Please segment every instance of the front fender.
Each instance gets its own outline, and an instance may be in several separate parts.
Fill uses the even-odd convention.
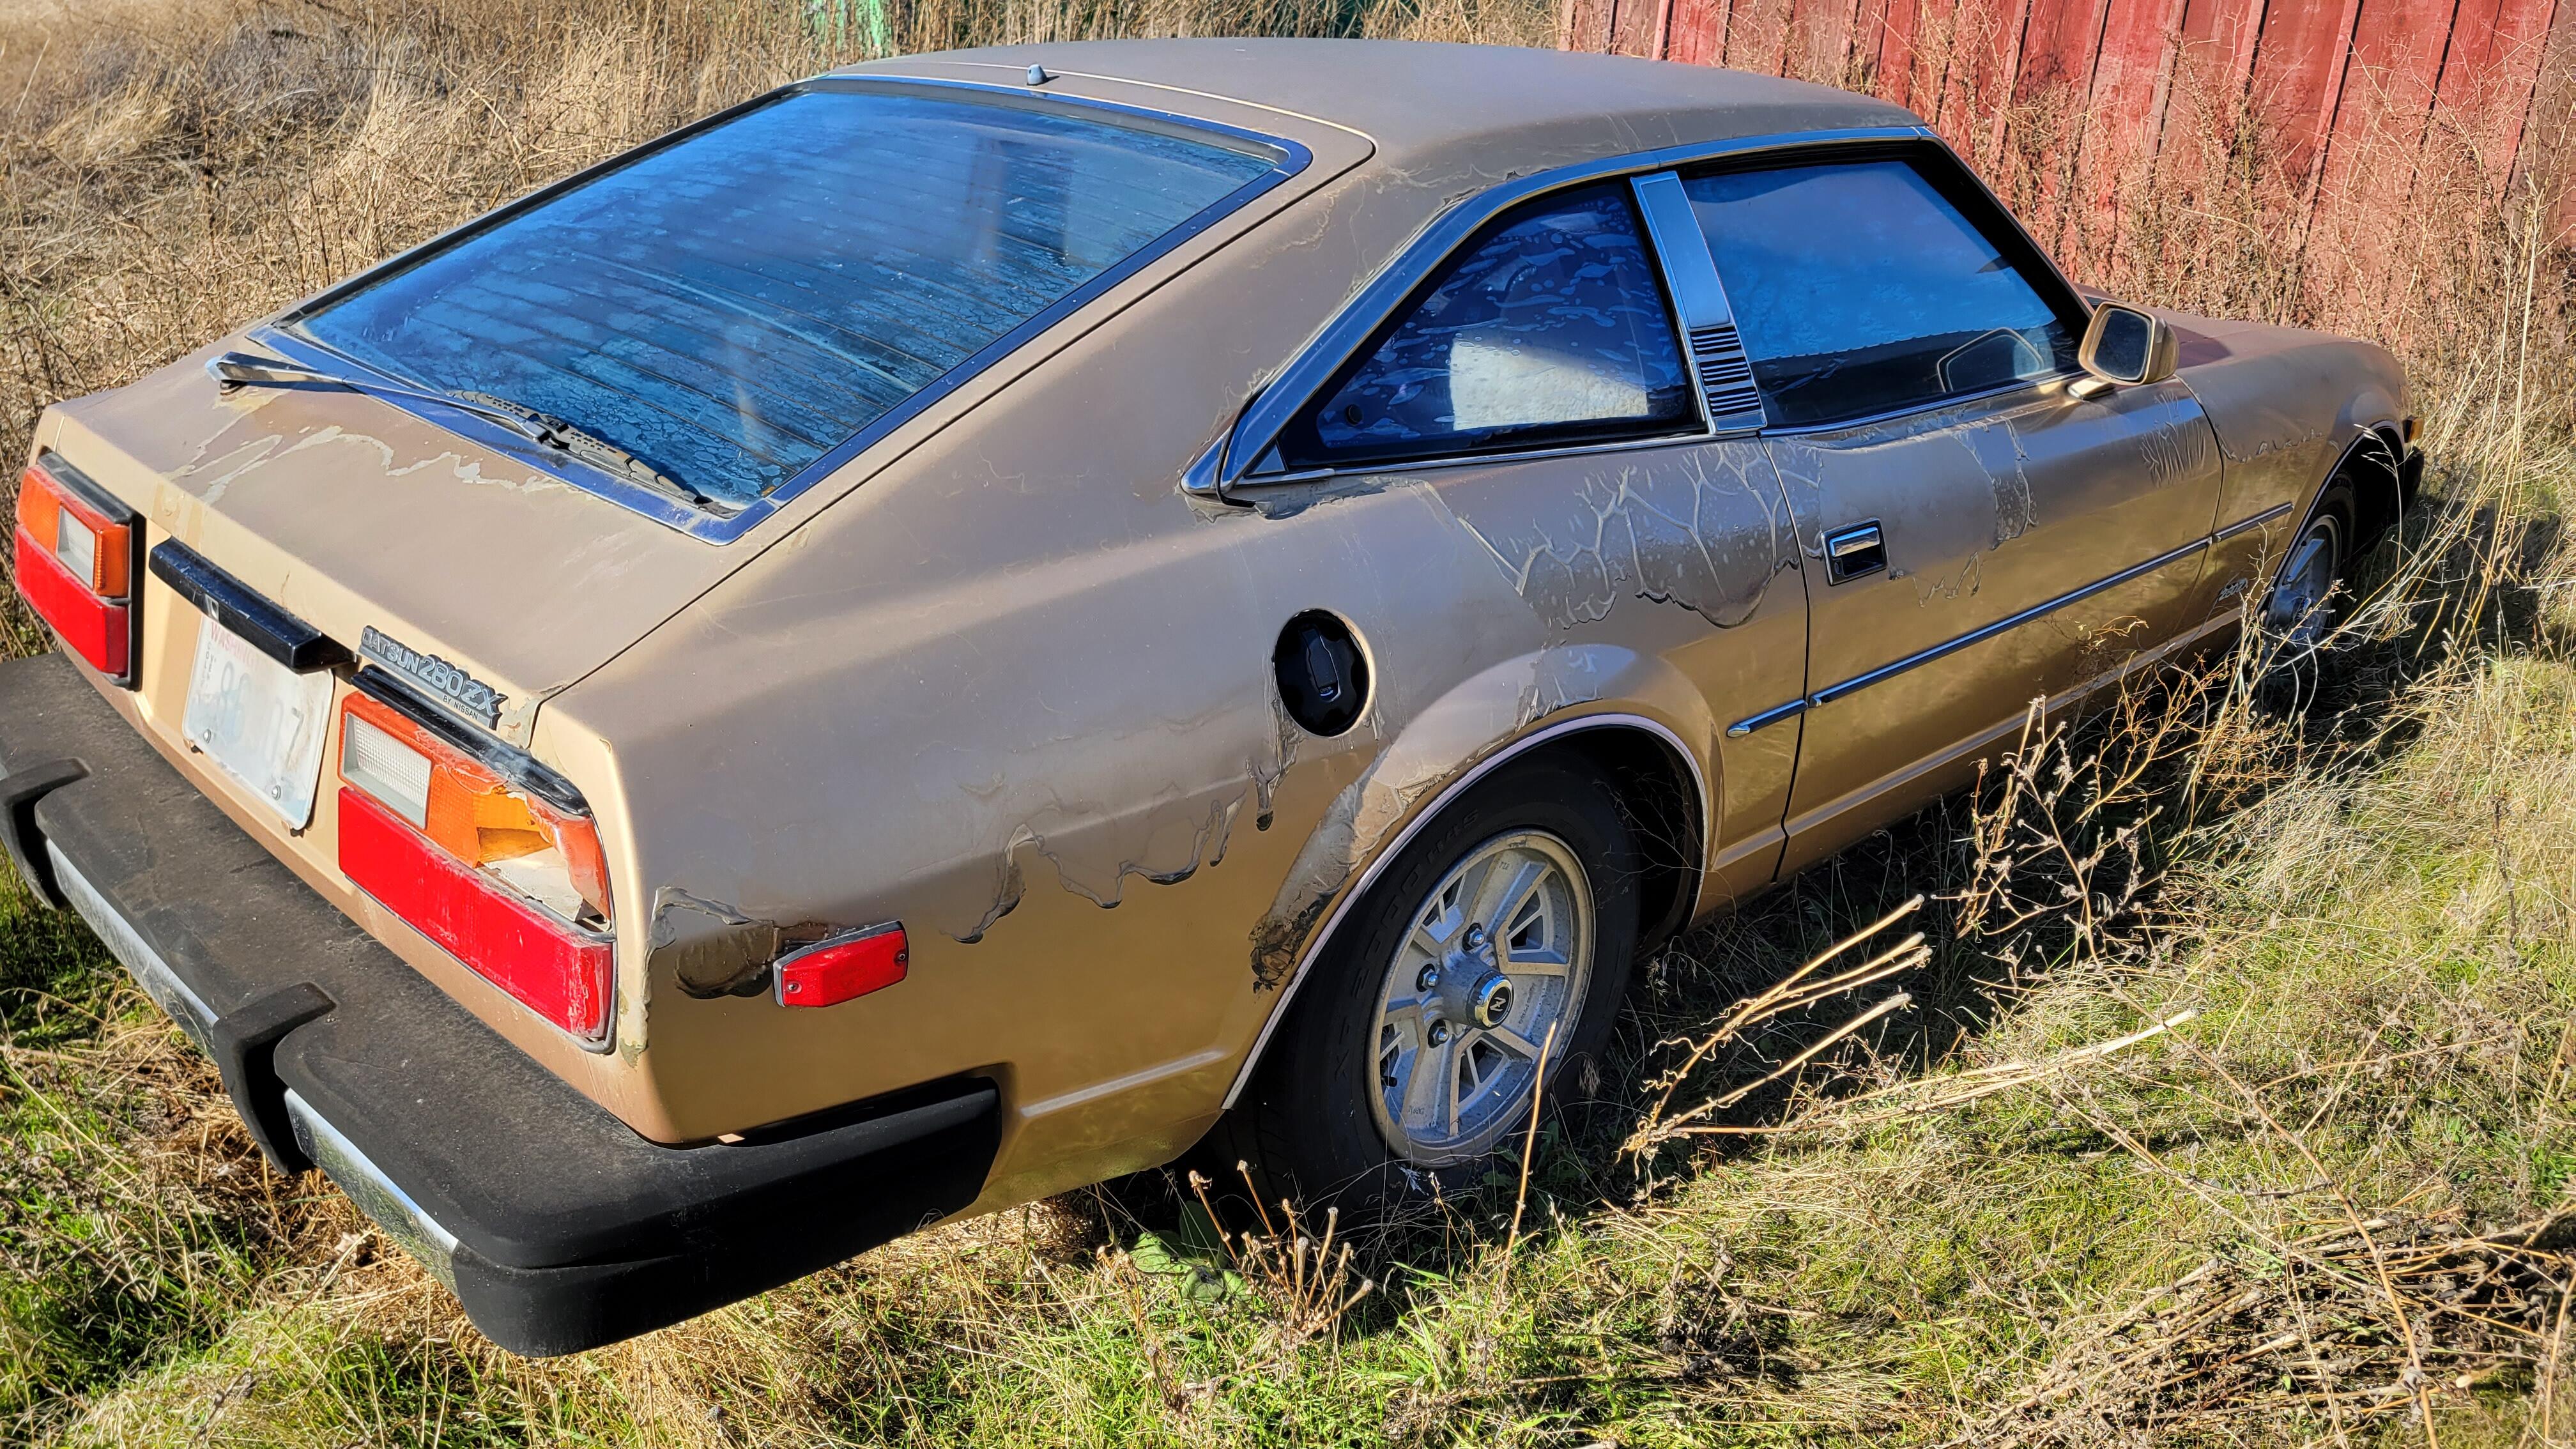
[[[2371,431],[2395,428],[2404,412],[2406,390],[2402,372],[2392,354],[2371,343],[2300,329],[2163,314],[2180,336],[2180,375],[2199,399],[2220,441],[2223,470],[2220,505],[2212,527],[2220,532],[2280,509],[2295,527],[2349,449]]]

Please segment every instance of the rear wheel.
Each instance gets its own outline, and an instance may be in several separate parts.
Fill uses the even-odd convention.
[[[1543,759],[1509,767],[1474,788],[1411,843],[1356,906],[1318,958],[1254,1079],[1202,1156],[1250,1158],[1264,1199],[1293,1196],[1359,1209],[1391,1207],[1470,1184],[1494,1163],[1518,1156],[1534,1101],[1579,1076],[1609,1038],[1639,931],[1638,851],[1609,784],[1569,765]]]

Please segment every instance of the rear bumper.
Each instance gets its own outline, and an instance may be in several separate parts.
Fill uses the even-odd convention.
[[[324,901],[171,768],[61,655],[0,663],[0,843],[39,893],[82,914],[155,1002],[215,1058],[236,1108],[271,1159],[292,1172],[317,1167],[453,1290],[476,1326],[501,1345],[526,1355],[578,1351],[672,1323],[835,1263],[970,1205],[982,1188],[998,1142],[998,1093],[983,1081],[940,1083],[832,1114],[827,1126],[730,1145],[672,1147],[651,1143],[520,1053]]]

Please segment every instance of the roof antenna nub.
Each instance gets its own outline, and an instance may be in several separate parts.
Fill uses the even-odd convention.
[[[1042,86],[1048,82],[1052,77],[1042,64],[1031,64],[1026,71],[1026,84],[1032,87]]]

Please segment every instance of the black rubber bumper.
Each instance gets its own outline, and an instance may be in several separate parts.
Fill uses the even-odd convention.
[[[448,1282],[478,1329],[523,1355],[574,1352],[663,1326],[797,1278],[967,1207],[982,1189],[998,1143],[998,1093],[982,1080],[937,1084],[832,1114],[828,1126],[740,1143],[678,1148],[650,1143],[499,1037],[310,889],[167,764],[61,655],[0,662],[0,845],[41,894],[79,910],[152,996],[216,1058],[233,1101],[262,1147],[289,1171],[322,1166],[358,1204]]]

